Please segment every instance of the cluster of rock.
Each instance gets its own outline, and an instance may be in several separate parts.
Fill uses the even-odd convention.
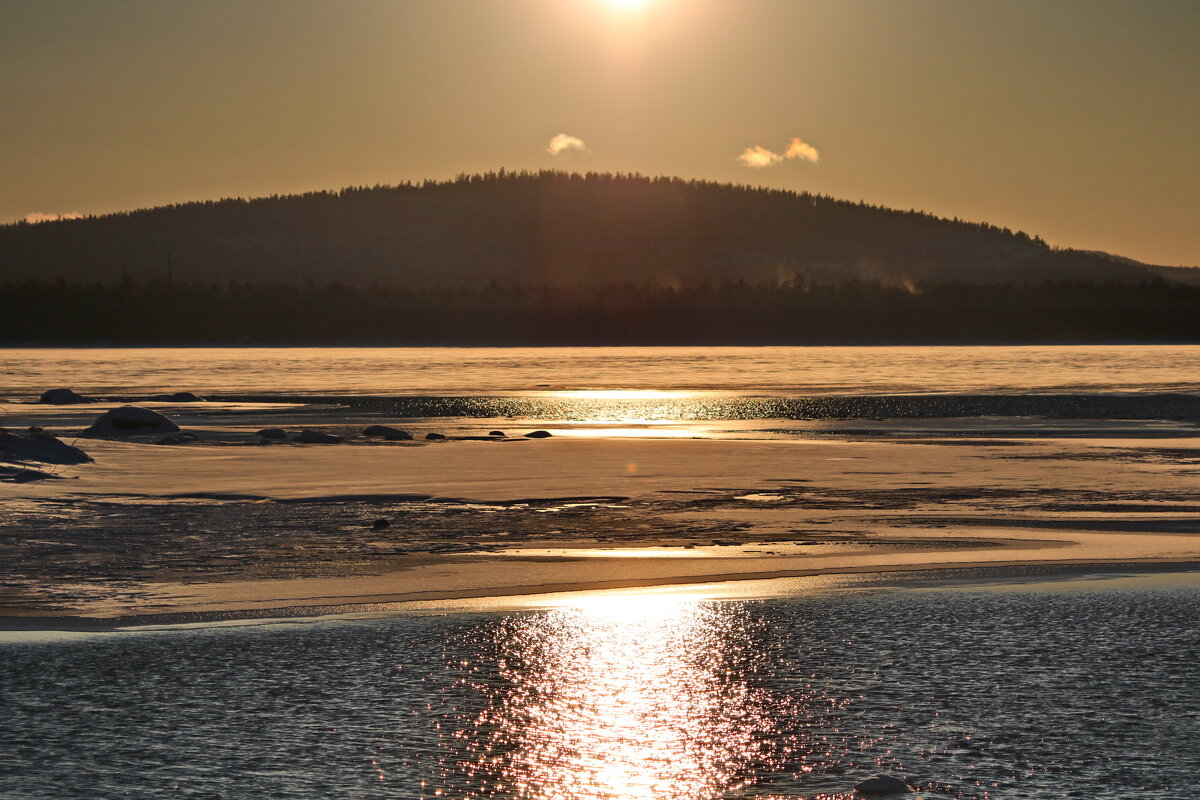
[[[182,431],[176,423],[161,413],[141,406],[125,405],[104,413],[79,435],[90,438],[120,438],[134,436],[157,435],[156,444],[170,445],[187,444],[200,438],[194,433]],[[335,444],[345,441],[343,436],[313,429],[304,429],[292,437],[282,428],[267,428],[256,432],[262,442],[282,442],[289,441],[305,444]],[[39,403],[59,405],[93,403],[97,400],[79,394],[68,388],[58,388],[45,391],[39,399]],[[415,438],[410,432],[386,425],[370,425],[360,432],[363,437],[376,438],[386,441],[410,441]],[[204,398],[188,391],[151,396],[149,400],[174,403],[205,402]],[[458,436],[453,438],[465,440],[501,440],[510,438],[501,430],[492,430],[485,436]],[[425,441],[445,441],[452,438],[443,433],[431,432],[424,436]],[[541,439],[553,436],[549,431],[536,430],[525,434],[525,438]]]
[[[185,444],[196,441],[199,437],[194,433],[183,431],[173,420],[155,410],[133,405],[126,405],[106,411],[79,435],[86,438],[120,438],[134,436],[157,435],[156,444],[167,445]],[[93,398],[87,397],[67,388],[55,388],[41,394],[38,403],[53,405],[70,405],[98,402]],[[178,392],[171,394],[156,395],[147,399],[162,402],[205,402],[204,398],[189,392]]]
[[[65,405],[91,403],[97,402],[96,399],[82,395],[69,388],[55,388],[43,392],[38,400],[39,404],[58,405]],[[160,402],[179,403],[206,402],[206,399],[188,391],[182,391],[169,394],[161,394],[144,398],[149,401]]]
[[[385,425],[372,425],[362,429],[361,436],[369,438],[377,438],[386,441],[412,441],[415,437],[407,431]],[[345,441],[342,436],[311,429],[304,429],[290,439],[293,442],[311,444],[333,444]],[[280,428],[268,428],[257,431],[257,435],[265,442],[282,442],[289,441],[288,433]],[[469,440],[494,440],[508,438],[503,431],[493,430],[485,436],[468,436],[455,438]],[[445,434],[431,431],[424,436],[425,441],[445,441],[451,438]],[[546,438],[552,435],[549,431],[539,430],[525,434],[525,438]]]

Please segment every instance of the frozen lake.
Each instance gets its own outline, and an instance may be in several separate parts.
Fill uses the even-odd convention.
[[[652,347],[516,348],[88,348],[0,349],[0,397],[30,397],[55,386],[68,386],[86,393],[132,393],[189,390],[202,394],[489,395],[581,391],[710,391],[738,394],[820,395],[824,394],[1121,392],[1200,391],[1200,345],[1101,346],[905,347]]]

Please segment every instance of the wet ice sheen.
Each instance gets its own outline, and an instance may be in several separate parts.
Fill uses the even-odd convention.
[[[817,798],[847,791],[858,779],[880,771],[912,778],[921,797],[1150,799],[1187,794],[1200,768],[1200,666],[1200,589],[1170,586],[1112,591],[959,590],[889,591],[748,602],[691,601],[670,596],[600,598],[543,611],[398,617],[341,622],[109,635],[81,640],[0,645],[6,725],[0,735],[0,796],[30,798],[160,797],[387,798]]]

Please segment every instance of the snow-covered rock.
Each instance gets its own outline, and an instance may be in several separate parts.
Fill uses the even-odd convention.
[[[0,456],[7,460],[23,462],[28,461],[57,464],[79,464],[94,461],[82,449],[66,444],[53,435],[42,432],[18,433],[0,430]]]
[[[339,443],[343,441],[342,437],[335,435],[309,429],[303,429],[301,433],[294,437],[292,441],[302,443]]]
[[[92,399],[81,395],[68,388],[56,388],[45,391],[41,396],[38,403],[58,405],[89,403],[94,402]]]
[[[111,410],[102,415],[88,428],[81,435],[99,438],[118,436],[116,437],[152,434],[167,434],[179,431],[179,426],[167,417],[153,410],[135,406],[124,406]]]

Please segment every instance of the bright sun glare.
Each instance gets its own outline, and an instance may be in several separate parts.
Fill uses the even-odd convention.
[[[609,6],[620,9],[631,9],[645,5],[648,0],[605,0]]]

